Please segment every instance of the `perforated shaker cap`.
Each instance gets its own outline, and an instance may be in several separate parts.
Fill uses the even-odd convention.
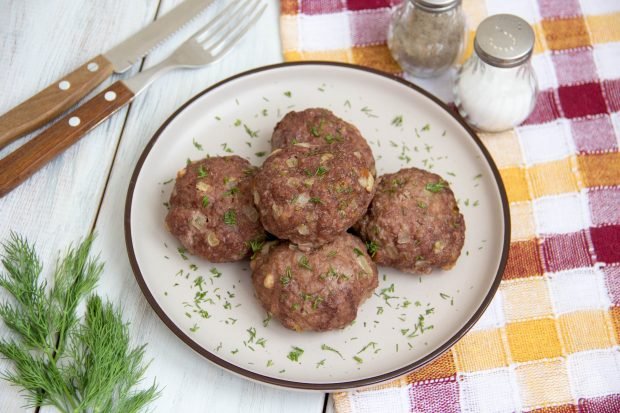
[[[410,0],[418,7],[426,11],[431,12],[443,12],[451,9],[461,4],[461,0]]]
[[[534,32],[530,25],[524,20],[517,16],[509,14],[498,14],[489,17],[482,21],[478,27],[475,38],[474,45],[475,51],[482,60],[491,65],[499,67],[513,67],[521,64],[528,60],[532,54],[535,37]]]

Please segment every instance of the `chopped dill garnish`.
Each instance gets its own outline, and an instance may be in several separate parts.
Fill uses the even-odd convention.
[[[355,247],[356,248],[353,248],[354,253],[358,256],[362,256],[363,254],[363,252],[359,249]]]
[[[194,145],[196,149],[201,151],[203,150],[203,146],[199,143],[193,138],[192,141],[193,141],[193,145]]]
[[[203,196],[202,201],[202,205],[205,209],[209,204],[210,200],[209,200],[208,196]]]
[[[316,310],[321,302],[325,300],[321,297],[322,296],[316,295],[313,299],[312,308]]]
[[[234,123],[234,126],[237,127],[241,126],[242,122],[240,119],[236,119]]]
[[[303,255],[302,255],[299,260],[298,263],[299,266],[306,269],[311,270],[312,270],[312,268],[309,263],[307,256]]]
[[[293,277],[291,267],[289,266],[288,265],[285,271],[285,274],[280,277],[280,283],[284,286],[285,286],[289,285]]]
[[[200,166],[198,170],[198,177],[200,178],[204,178],[206,177],[208,173],[207,172],[204,168],[204,165],[200,165]]]
[[[309,202],[316,204],[321,204],[323,203],[321,199],[317,197],[311,197],[309,200]]]
[[[336,136],[329,134],[328,134],[324,136],[324,141],[325,139],[326,143],[331,144],[335,142],[342,142],[343,140],[344,139],[340,136]]]
[[[424,125],[421,129],[421,131],[429,131],[430,129],[430,123],[429,125],[428,123]]]
[[[398,127],[402,126],[403,122],[403,118],[402,115],[395,116],[391,123],[392,126]]]
[[[227,196],[233,196],[238,193],[239,193],[239,188],[235,186],[235,187],[230,188],[228,191],[224,192],[224,195]]]
[[[223,219],[224,223],[228,225],[236,225],[237,221],[236,220],[236,212],[234,209],[230,209],[225,212]]]
[[[187,251],[187,249],[183,247],[178,247],[177,250],[180,255],[181,256],[183,260],[188,260],[188,258],[185,254]]]
[[[358,364],[362,364],[363,363],[363,359],[357,356],[354,356],[353,358]]]
[[[292,95],[291,91],[286,91],[283,93],[285,97],[291,98],[292,96]]]
[[[256,329],[253,327],[251,327],[247,329],[246,332],[248,332],[249,336],[248,342],[251,343],[253,342],[256,337]]]
[[[252,138],[254,138],[258,137],[258,130],[255,131],[250,129],[245,123],[243,125],[246,133]]]
[[[250,248],[253,254],[251,257],[253,260],[256,256],[261,250],[264,244],[264,240],[261,238],[257,238],[259,239],[251,240],[249,241],[248,245]]]
[[[444,189],[448,187],[447,183],[444,181],[440,181],[436,183],[427,183],[425,187],[426,190],[433,193],[437,193]]]
[[[292,349],[287,356],[288,359],[295,362],[299,361],[299,358],[303,355],[304,351],[304,350],[296,346],[292,346]]]
[[[366,116],[376,118],[379,117],[373,113],[372,109],[371,109],[366,106],[364,106],[361,110]]]
[[[344,358],[340,352],[334,348],[329,346],[325,344],[322,344],[321,346],[321,350],[334,352],[334,353],[338,354],[344,361]]]
[[[372,349],[375,349],[375,346],[378,344],[375,342],[370,341],[367,345],[366,345],[359,351],[355,354],[359,354],[363,352],[369,348],[370,347],[372,347]]]
[[[370,256],[373,257],[374,257],[379,249],[379,244],[374,241],[367,241],[366,244],[367,250]]]

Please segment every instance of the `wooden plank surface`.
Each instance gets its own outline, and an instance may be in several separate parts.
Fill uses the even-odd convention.
[[[129,177],[144,146],[161,123],[187,99],[217,81],[249,68],[281,61],[278,34],[278,1],[265,0],[270,6],[256,28],[224,59],[206,69],[171,73],[156,83],[127,110],[121,112],[18,189],[0,201],[0,235],[4,240],[11,229],[18,231],[37,243],[39,250],[49,269],[59,249],[84,236],[95,223],[98,236],[95,248],[107,264],[98,292],[123,306],[126,321],[131,322],[133,335],[141,342],[148,342],[147,357],[155,359],[148,372],[148,381],[155,377],[164,389],[161,399],[152,407],[152,411],[275,412],[321,412],[325,395],[317,393],[301,393],[269,387],[240,378],[212,365],[189,349],[166,328],[147,304],[135,282],[127,259],[123,235],[123,209]],[[0,112],[4,112],[63,74],[120,41],[154,18],[156,10],[160,16],[176,4],[179,0],[144,1],[101,0],[77,4],[71,0],[44,2],[33,0],[5,0],[9,12],[0,13],[0,90],[9,90],[0,101]],[[158,61],[207,20],[216,10],[210,10],[146,59],[146,67]],[[23,401],[15,389],[0,380],[0,411],[20,411]],[[214,8],[220,8],[226,2],[219,0]],[[4,156],[16,143],[0,153]],[[0,361],[0,370],[7,365]]]
[[[124,39],[154,18],[158,4],[158,0],[115,0],[80,2],[69,0],[58,0],[51,2],[36,0],[3,0],[0,5],[0,79],[0,113],[6,111],[81,64]],[[112,158],[126,115],[126,109],[103,125],[10,194],[0,200],[0,239],[5,240],[12,229],[36,243],[47,272],[51,270],[60,249],[88,233],[93,224],[110,168]],[[23,412],[24,401],[15,388],[0,380],[0,412]],[[13,143],[0,153],[1,158],[24,140]],[[0,371],[7,367],[6,361],[0,359]]]

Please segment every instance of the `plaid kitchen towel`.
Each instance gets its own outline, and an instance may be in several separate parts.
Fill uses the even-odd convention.
[[[509,12],[530,21],[538,37],[532,62],[539,80],[540,92],[535,110],[523,125],[504,133],[480,136],[500,169],[509,197],[513,230],[509,262],[497,295],[481,320],[460,342],[433,363],[393,382],[367,389],[333,395],[337,412],[502,412],[525,411],[550,412],[620,412],[620,154],[617,149],[620,138],[620,0],[464,0],[463,6],[472,32],[486,15]],[[281,0],[281,36],[285,60],[335,60],[370,66],[391,73],[402,73],[385,46],[386,31],[395,0]]]

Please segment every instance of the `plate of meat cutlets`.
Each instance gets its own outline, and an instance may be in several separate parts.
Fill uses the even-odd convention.
[[[274,65],[245,72],[214,85],[188,101],[161,126],[147,146],[137,164],[129,186],[125,214],[126,243],[132,268],[143,293],[159,317],[183,342],[215,364],[253,380],[284,387],[319,391],[349,389],[376,384],[403,375],[432,361],[456,343],[483,315],[498,287],[506,263],[510,234],[508,203],[499,172],[476,134],[435,97],[406,81],[368,69],[336,63],[313,62]]]

